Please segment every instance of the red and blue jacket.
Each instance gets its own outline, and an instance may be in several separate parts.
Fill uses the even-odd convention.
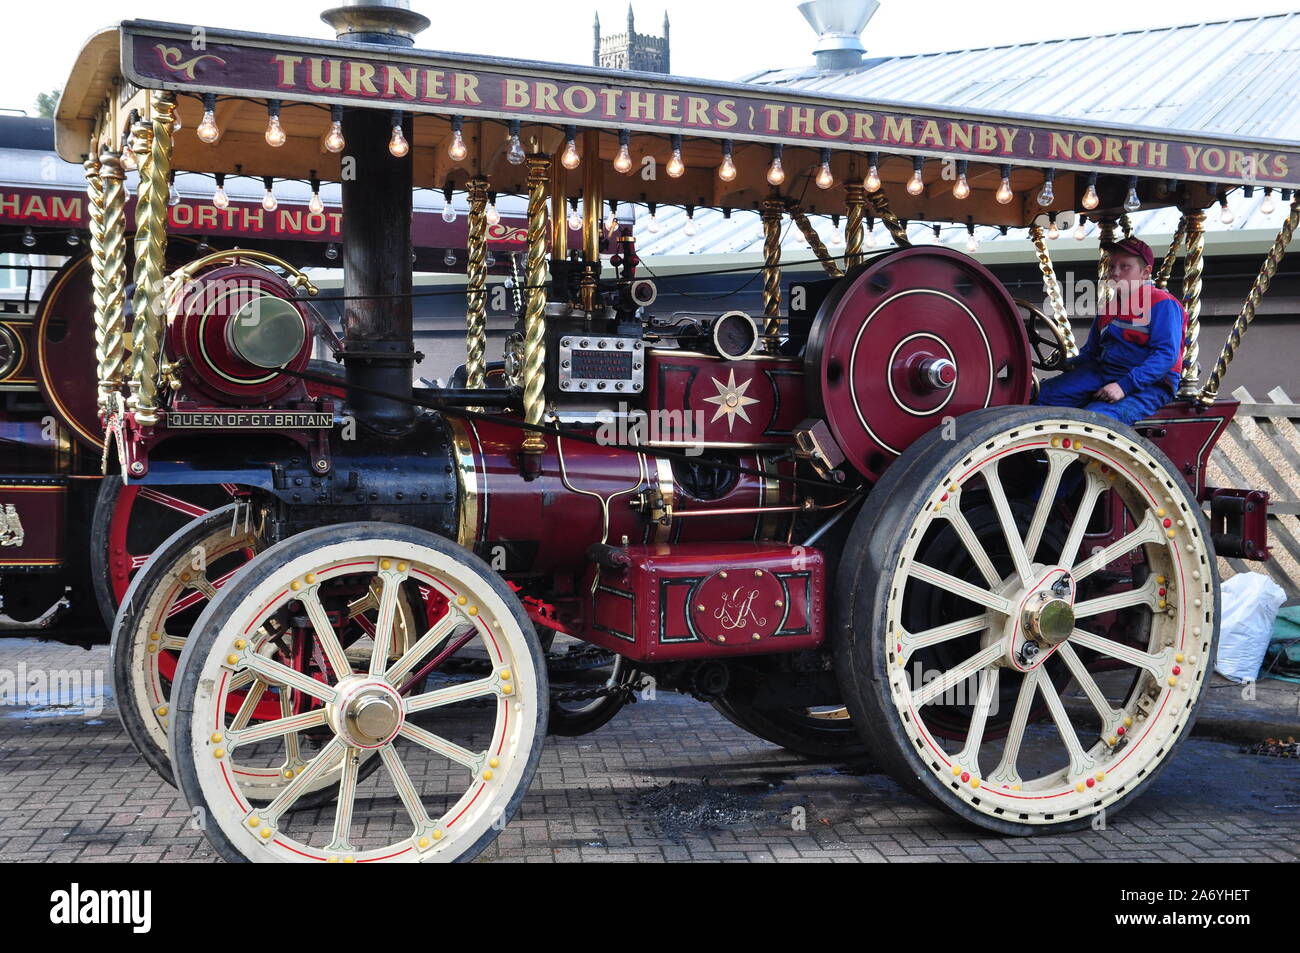
[[[1094,320],[1087,340],[1077,356],[1068,362],[1067,367],[1096,366],[1127,395],[1156,384],[1165,384],[1175,392],[1180,378],[1186,321],[1186,314],[1179,299],[1173,294],[1147,283],[1140,286],[1138,292],[1128,296],[1112,294],[1112,299]]]

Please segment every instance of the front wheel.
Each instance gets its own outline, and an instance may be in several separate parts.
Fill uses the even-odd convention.
[[[1180,474],[1155,446],[1114,421],[1085,411],[1028,407],[978,411],[956,419],[958,439],[927,443],[909,463],[907,486],[865,505],[846,544],[836,589],[849,594],[832,629],[836,668],[852,716],[880,763],[901,783],[958,816],[999,833],[1022,834],[1077,829],[1132,802],[1170,760],[1197,715],[1214,655],[1219,615],[1217,572],[1203,517]],[[1077,703],[1061,687],[1075,685]]]
[[[517,809],[535,771],[546,730],[548,682],[537,638],[520,601],[490,566],[456,544],[409,526],[355,522],[307,531],[265,550],[221,589],[196,624],[184,652],[174,698],[177,719],[169,739],[177,780],[190,805],[205,811],[208,839],[227,860],[340,862],[470,860],[493,840]],[[266,750],[274,758],[283,736],[302,733],[317,739],[317,753],[268,805],[252,805],[233,782],[231,760],[256,764]],[[229,712],[232,685],[249,676],[281,685],[294,701],[291,715],[250,728],[235,727]],[[338,630],[353,599],[372,590],[379,592],[372,651],[367,659],[350,658]],[[277,658],[270,635],[290,625],[304,633],[306,657],[315,659],[314,677]],[[416,638],[394,661],[390,653],[401,594],[412,593],[418,603]],[[337,794],[333,811],[292,811],[320,775],[338,769]],[[367,754],[378,757],[383,767],[367,778],[358,770]],[[457,676],[464,670],[484,674],[469,681]]]

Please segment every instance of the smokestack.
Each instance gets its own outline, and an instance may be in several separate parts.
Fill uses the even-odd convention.
[[[799,11],[818,34],[818,42],[814,52],[818,68],[834,72],[852,70],[860,66],[865,51],[859,35],[879,7],[879,0],[808,0],[799,4]]]
[[[414,36],[430,26],[430,19],[410,10],[409,0],[344,0],[343,5],[325,10],[320,18],[336,31],[336,39],[395,46],[414,46]]]

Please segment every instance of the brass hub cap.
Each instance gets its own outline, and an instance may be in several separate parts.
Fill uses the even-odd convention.
[[[1066,640],[1074,628],[1074,616],[1072,604],[1067,600],[1050,596],[1045,593],[1039,593],[1036,605],[1032,605],[1024,611],[1024,621],[1026,634],[1043,646],[1055,646]]]
[[[401,698],[391,685],[369,676],[356,676],[343,682],[338,700],[330,706],[328,716],[331,727],[351,745],[360,748],[374,748],[383,746],[395,737],[403,722],[403,707]]]

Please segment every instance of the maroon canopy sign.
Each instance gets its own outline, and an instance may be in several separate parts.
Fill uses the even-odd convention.
[[[265,210],[259,203],[231,201],[228,207],[220,210],[207,201],[184,198],[168,210],[168,231],[179,234],[189,233],[240,238],[334,242],[341,240],[342,211],[336,206],[327,206],[321,214],[312,212],[304,205],[281,202],[274,211]],[[82,229],[87,228],[87,197],[82,191],[18,187],[0,189],[0,223],[36,227],[64,227]],[[462,216],[452,223],[446,223],[438,212],[418,211],[413,215],[412,234],[416,248],[466,248],[468,220]],[[526,228],[503,221],[489,227],[488,242],[493,245],[523,247],[526,239]],[[126,229],[134,229],[135,201],[128,202]]]
[[[883,106],[810,94],[796,95],[737,84],[691,85],[578,68],[563,72],[538,63],[502,69],[502,62],[467,57],[457,60],[418,50],[395,50],[378,59],[348,45],[208,31],[202,49],[193,48],[189,28],[125,24],[122,69],[132,81],[146,87],[246,94],[329,103],[354,103],[431,112],[620,127],[762,141],[793,142],[905,153],[944,154],[988,161],[1277,186],[1300,184],[1300,150],[1281,144],[1198,137],[984,114],[961,115],[898,105]]]

